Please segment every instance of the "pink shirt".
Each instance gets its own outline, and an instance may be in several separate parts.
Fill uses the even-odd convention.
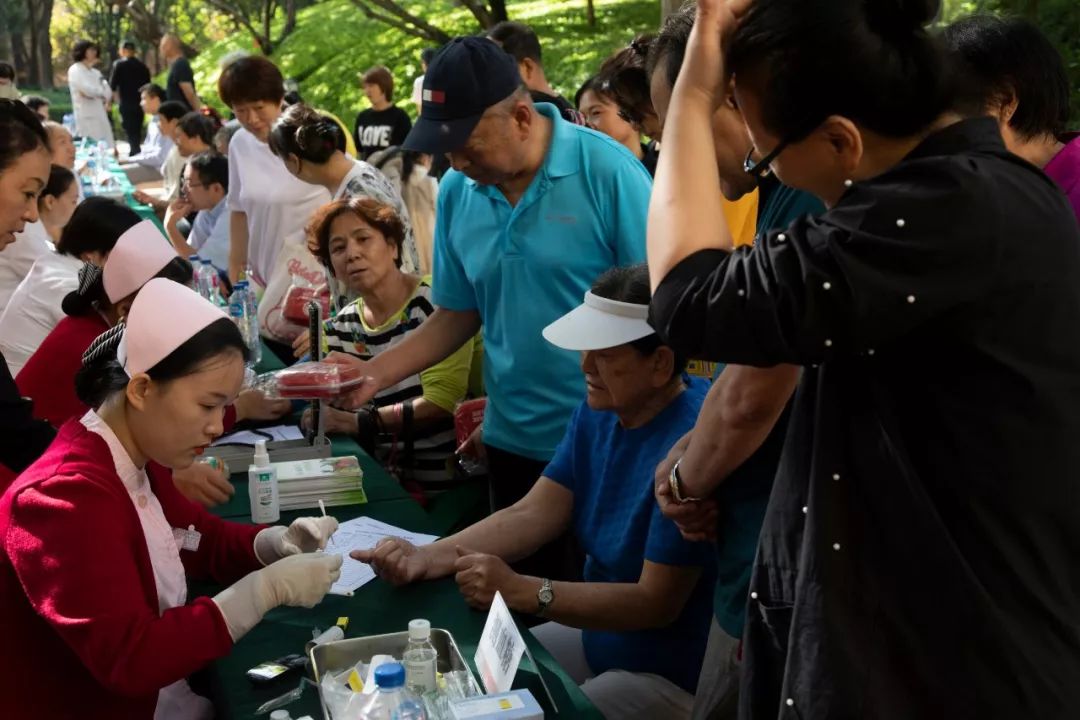
[[[1066,146],[1044,167],[1044,172],[1060,186],[1069,200],[1076,215],[1080,220],[1080,132],[1066,138]]]

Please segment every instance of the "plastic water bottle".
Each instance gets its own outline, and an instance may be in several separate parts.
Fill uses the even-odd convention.
[[[376,668],[374,675],[377,689],[361,707],[359,720],[395,720],[399,718],[411,720],[426,720],[426,714],[416,698],[404,688],[405,670],[400,663],[386,663]]]
[[[73,138],[75,137],[75,132],[76,128],[75,123],[75,117],[73,113],[67,113],[63,115],[62,122],[65,129],[67,129]]]
[[[201,263],[202,261],[201,257],[197,254],[193,254],[188,257],[188,261],[191,263],[193,271],[193,280],[194,288],[201,296],[205,298],[200,278]]]
[[[216,305],[220,305],[219,279],[217,271],[212,264],[209,259],[193,256],[189,259],[196,268],[196,277],[198,292],[205,298]]]
[[[427,714],[422,704],[416,700],[409,698],[402,701],[396,710],[391,713],[391,720],[427,720]]]
[[[97,195],[100,189],[98,174],[99,165],[94,153],[90,152],[86,162],[87,175],[89,179],[89,188],[87,188],[87,195]]]
[[[421,697],[430,692],[437,690],[436,677],[437,653],[430,639],[430,622],[425,619],[414,619],[408,624],[409,640],[403,655],[403,663],[406,673],[406,686],[409,691]]]
[[[246,298],[246,314],[248,325],[248,335],[249,341],[250,361],[252,365],[257,365],[261,362],[262,352],[261,336],[258,317],[258,306],[254,289],[249,289]]]
[[[250,347],[250,325],[247,318],[248,294],[249,294],[247,281],[241,280],[236,282],[230,295],[228,301],[228,313],[230,317],[237,326],[244,338],[246,344]]]
[[[258,330],[257,309],[256,304],[246,280],[240,280],[234,285],[234,289],[228,300],[228,314],[240,330],[250,354],[249,364],[253,366],[258,364],[261,359],[261,343]]]

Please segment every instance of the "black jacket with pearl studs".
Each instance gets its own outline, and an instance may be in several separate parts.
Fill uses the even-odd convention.
[[[929,137],[900,164],[874,179],[853,185],[831,211],[770,233],[752,249],[698,252],[675,267],[656,290],[650,319],[663,337],[690,356],[760,366],[791,363],[806,365],[759,544],[748,605],[740,718],[768,718],[890,720],[989,718],[1054,720],[1080,717],[1080,229],[1060,190],[1037,169],[1007,152],[992,119],[964,120]]]

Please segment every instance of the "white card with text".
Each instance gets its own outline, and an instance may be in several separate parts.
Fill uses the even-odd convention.
[[[507,606],[500,593],[496,592],[478,646],[474,661],[480,673],[487,694],[503,693],[510,690],[525,649],[525,643]]]

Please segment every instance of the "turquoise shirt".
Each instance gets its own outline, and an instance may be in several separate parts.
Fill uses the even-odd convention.
[[[582,303],[584,294],[603,271],[645,261],[645,238],[651,179],[642,164],[623,146],[597,132],[564,121],[553,104],[539,103],[536,110],[552,122],[552,139],[543,164],[517,205],[512,207],[497,187],[480,185],[453,170],[440,183],[434,237],[433,298],[435,305],[457,311],[477,310],[483,323],[485,357],[483,369],[488,401],[484,423],[484,442],[500,449],[540,461],[550,460],[585,389],[579,354],[554,347],[540,335],[544,327]]]
[[[717,581],[714,597],[714,611],[718,624],[731,637],[741,637],[745,620],[747,596],[760,532],[786,434],[788,413],[786,409],[761,447],[728,477],[718,492],[719,509],[717,539]],[[779,184],[775,178],[769,177],[761,181],[757,228],[758,236],[773,229],[785,227],[804,215],[820,215],[826,211],[821,201],[808,193]],[[726,367],[720,364],[716,376]]]

